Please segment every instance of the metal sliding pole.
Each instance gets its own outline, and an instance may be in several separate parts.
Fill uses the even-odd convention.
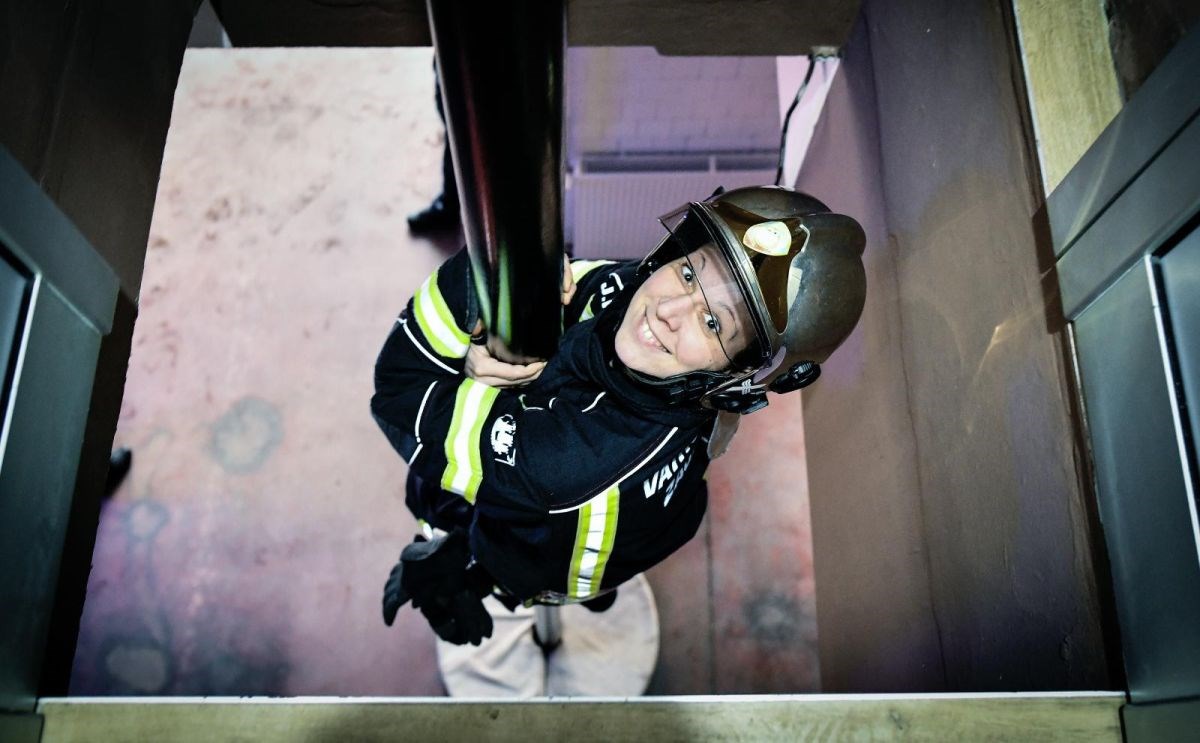
[[[563,66],[565,43],[565,0],[507,0],[485,3],[462,0],[427,0],[449,142],[482,320],[488,328],[491,351],[510,361],[551,357],[557,348],[562,322],[560,299],[563,246],[562,216]],[[492,696],[537,688],[533,693],[554,695],[629,696],[644,692],[659,648],[657,620],[649,584],[639,575],[638,582],[623,591],[624,600],[602,615],[581,607],[539,607],[492,613],[496,631],[490,645],[466,649],[439,642],[439,666],[450,694]],[[537,653],[544,677],[530,680],[529,652]],[[512,652],[496,653],[487,647],[507,647]]]
[[[508,2],[475,3],[464,0],[428,0],[427,5],[436,55],[448,136],[456,174],[468,251],[471,257],[482,317],[491,336],[502,340],[513,359],[550,357],[556,349],[561,327],[559,296],[563,253],[562,210],[563,62],[565,39],[564,0],[515,0]]]
[[[552,652],[562,643],[562,619],[560,606],[553,606],[535,605],[534,610],[534,640],[546,655]]]

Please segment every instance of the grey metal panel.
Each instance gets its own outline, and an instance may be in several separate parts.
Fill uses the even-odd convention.
[[[0,741],[7,743],[37,743],[41,740],[44,718],[39,714],[20,713],[12,714],[0,713]]]
[[[32,288],[32,278],[19,264],[15,263],[6,249],[0,243],[0,417],[7,408],[10,387],[14,379],[16,358],[19,350],[19,341],[23,335],[24,319],[27,309],[27,304]]]
[[[1200,698],[1172,703],[1145,705],[1130,704],[1123,707],[1121,713],[1126,743],[1159,743],[1175,741],[1195,741],[1200,727]]]
[[[1183,398],[1182,409],[1186,411],[1189,436],[1185,437],[1185,444],[1189,449],[1189,461],[1194,479],[1197,472],[1197,446],[1200,441],[1200,229],[1197,229],[1172,249],[1161,261],[1163,288],[1165,294]],[[1200,511],[1200,500],[1195,505]],[[1199,495],[1193,491],[1194,499]]]
[[[1200,63],[1200,27],[1196,27],[1180,41],[1048,198],[1047,205],[1052,238],[1056,255],[1061,255],[1144,167],[1200,109],[1200,85],[1197,80]]]
[[[1079,362],[1094,451],[1099,507],[1110,558],[1131,697],[1135,703],[1200,695],[1200,562],[1197,558],[1184,464],[1180,454],[1170,381],[1158,327],[1150,266],[1150,258],[1133,267],[1075,320]]]
[[[10,155],[4,147],[0,146],[0,220],[0,241],[32,269],[43,274],[101,334],[107,334],[111,328],[118,284],[115,274],[81,234]]]
[[[1146,253],[1155,250],[1200,209],[1200,119],[1196,119],[1154,160],[1057,262],[1064,313],[1072,319],[1119,274]]]
[[[32,710],[55,590],[63,542],[101,336],[44,280],[35,288],[23,352],[10,403],[6,441],[0,447],[0,592],[4,605],[0,628],[0,709]]]
[[[78,231],[8,154],[0,147],[0,241],[22,273],[34,282],[24,308],[7,408],[0,412],[0,617],[0,711],[31,711],[38,685],[81,448],[101,338],[110,329],[118,291],[116,276]]]

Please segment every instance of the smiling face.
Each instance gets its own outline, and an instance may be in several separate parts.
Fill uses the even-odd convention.
[[[710,245],[660,267],[638,288],[631,300],[616,334],[615,344],[617,356],[629,368],[655,378],[664,378],[699,370],[721,370],[730,366],[730,358],[747,346],[754,334],[742,299],[731,280],[716,249]]]

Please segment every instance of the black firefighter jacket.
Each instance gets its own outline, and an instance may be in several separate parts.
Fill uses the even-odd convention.
[[[447,261],[422,285],[396,321],[377,362],[371,409],[382,430],[410,467],[410,492],[416,481],[424,496],[407,498],[414,515],[442,528],[467,527],[473,554],[504,589],[519,599],[554,603],[584,601],[614,587],[666,558],[696,533],[706,507],[706,447],[715,414],[697,407],[671,406],[630,378],[614,360],[613,337],[635,288],[635,262],[581,261],[570,264],[578,291],[564,313],[565,331],[558,350],[537,380],[527,386],[499,390],[467,378],[463,371],[473,317],[471,268],[465,249]]]

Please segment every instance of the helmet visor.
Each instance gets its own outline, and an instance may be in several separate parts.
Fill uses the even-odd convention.
[[[744,289],[744,285],[709,231],[700,220],[688,217],[688,207],[660,218],[670,234],[653,256],[659,269],[680,271],[681,286],[697,295],[700,311],[698,318],[699,330],[708,334],[734,370],[757,369],[771,356],[758,320],[752,311]]]
[[[701,217],[720,245],[728,251],[730,262],[741,269],[738,274],[752,276],[756,296],[775,333],[783,334],[789,323],[789,310],[799,285],[792,273],[793,257],[805,250],[810,234],[801,217],[773,220],[729,203],[695,204],[695,213]]]

